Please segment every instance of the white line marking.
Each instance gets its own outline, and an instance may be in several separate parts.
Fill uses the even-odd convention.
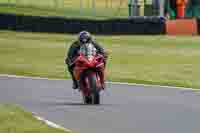
[[[55,123],[43,118],[39,116],[35,115],[35,113],[33,113],[33,116],[38,120],[43,122],[49,126],[53,128],[54,128],[66,131],[67,132],[72,132],[72,131],[61,126]]]
[[[14,78],[18,78],[31,79],[35,79],[48,80],[65,80],[63,79],[50,78],[38,77],[24,76],[16,75],[2,74],[0,74],[0,77],[5,77]]]
[[[157,85],[145,84],[130,83],[124,82],[113,82],[107,81],[109,82],[105,82],[107,83],[119,85],[123,85],[136,86],[152,87],[168,88],[172,88],[177,89],[187,90],[200,91],[200,89],[190,88],[182,87],[166,86]],[[68,80],[70,79],[64,79],[48,78],[39,77],[23,76],[14,75],[4,74],[0,74],[0,77],[4,77],[17,78],[33,79],[49,80],[61,80],[59,81]]]
[[[193,89],[194,91],[195,89],[191,88],[180,87],[170,86],[166,86],[162,85],[164,86],[158,85],[144,84],[130,83],[123,82],[125,83],[119,82],[106,82],[109,83],[119,85],[123,85],[136,86],[152,87],[156,87],[167,88],[182,89],[189,90]],[[196,90],[200,90],[200,89],[198,89]]]

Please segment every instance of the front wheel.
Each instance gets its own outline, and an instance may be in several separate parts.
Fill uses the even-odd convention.
[[[92,104],[92,100],[91,96],[83,96],[84,103],[87,104]]]
[[[97,88],[97,82],[96,75],[91,75],[88,77],[90,89],[91,94],[90,92],[91,95],[89,96],[91,99],[91,103],[93,104],[97,104],[95,105],[100,104],[100,97],[99,92]]]

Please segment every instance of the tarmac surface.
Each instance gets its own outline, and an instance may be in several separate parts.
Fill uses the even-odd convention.
[[[200,132],[200,92],[185,89],[169,88],[152,86],[112,84],[108,82],[106,91],[101,93],[101,105],[95,106],[83,105],[81,94],[77,91],[72,90],[71,85],[72,84],[70,80],[54,80],[36,79],[24,78],[4,77],[0,77],[0,104],[15,104],[19,105],[28,111],[33,112],[44,118],[54,122],[77,133],[196,133]]]

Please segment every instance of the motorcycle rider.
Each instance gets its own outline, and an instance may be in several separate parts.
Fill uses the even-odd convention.
[[[70,73],[73,81],[73,89],[77,89],[78,87],[78,82],[77,82],[73,73],[73,68],[74,70],[75,65],[71,65],[74,60],[78,54],[79,51],[81,46],[86,44],[89,43],[93,44],[96,49],[97,54],[99,54],[103,55],[105,59],[104,63],[106,64],[107,56],[107,54],[102,46],[101,46],[96,42],[94,40],[92,36],[89,32],[85,31],[81,31],[83,32],[80,32],[78,36],[78,40],[74,41],[70,47],[68,51],[67,58],[66,56],[65,63],[67,64],[69,73]],[[104,82],[103,80],[103,88],[105,87]]]

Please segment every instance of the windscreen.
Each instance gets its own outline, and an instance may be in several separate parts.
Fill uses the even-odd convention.
[[[82,53],[88,60],[92,59],[93,56],[96,55],[96,49],[93,44],[89,43],[86,44],[81,46],[80,49],[80,53]]]

